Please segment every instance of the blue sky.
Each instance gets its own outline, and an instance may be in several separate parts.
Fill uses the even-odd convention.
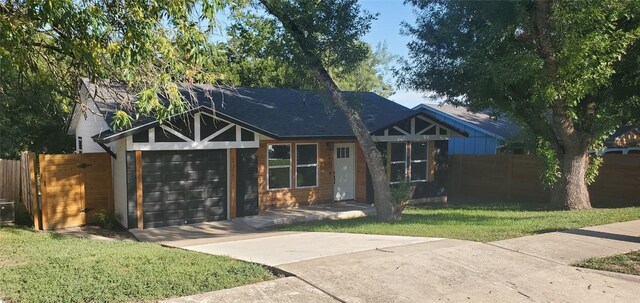
[[[404,36],[400,34],[402,21],[412,24],[415,19],[412,6],[403,4],[404,0],[359,0],[362,8],[372,13],[379,13],[378,19],[373,21],[371,31],[363,38],[366,42],[375,47],[380,42],[386,42],[389,52],[396,55],[407,58],[408,54],[408,50],[406,45],[412,38],[408,36]],[[398,89],[396,93],[389,98],[408,107],[413,107],[421,103],[428,102],[433,102],[431,98],[426,97],[423,93]]]
[[[373,47],[382,42],[386,42],[389,53],[407,58],[408,53],[407,44],[412,38],[408,36],[404,36],[400,34],[402,21],[413,23],[415,19],[412,6],[403,4],[404,0],[358,0],[362,8],[372,13],[379,13],[378,18],[372,22],[372,26],[370,32],[362,39]],[[431,98],[425,97],[425,94],[419,92],[396,89],[396,94],[392,95],[389,99],[411,108],[421,103],[429,102],[433,102]],[[229,25],[229,21],[224,14],[219,14],[220,33],[211,38],[218,40],[225,40],[224,28]]]
[[[363,39],[374,47],[379,42],[387,42],[389,52],[401,56],[406,57],[408,52],[406,45],[412,38],[400,35],[401,25],[402,20],[413,24],[414,17],[411,6],[403,4],[403,0],[360,0],[359,2],[363,8],[371,13],[379,13],[378,19],[373,21],[371,31]]]

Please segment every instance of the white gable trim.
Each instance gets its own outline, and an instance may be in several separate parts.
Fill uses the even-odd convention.
[[[491,132],[471,123],[464,120],[460,118],[447,113],[436,109],[427,105],[422,105],[422,104],[417,107],[436,113],[437,114],[441,114],[457,121],[457,122],[462,124],[475,130],[486,134],[495,138],[499,140],[505,140],[505,138],[492,132]]]
[[[244,148],[259,148],[259,134],[223,119],[204,113],[194,113],[194,124],[195,140],[192,140],[176,131],[168,126],[162,125],[161,128],[177,136],[187,142],[155,142],[155,128],[148,129],[149,135],[149,142],[133,142],[133,135],[126,136],[127,148],[128,151],[137,150],[147,151],[162,150],[192,150],[215,149]],[[230,124],[201,140],[200,125],[201,114],[203,114]],[[236,127],[236,141],[213,142],[209,141],[234,126]],[[241,135],[242,129],[253,132],[254,137],[254,141],[242,141]]]
[[[410,123],[410,133],[395,125],[383,130],[383,135],[378,136],[374,135],[372,138],[374,142],[403,142],[412,141],[417,142],[435,140],[447,140],[451,137],[457,137],[458,131],[454,130],[442,125],[441,124],[422,115],[417,115],[411,118]],[[416,119],[422,120],[430,124],[423,129],[416,129]],[[389,129],[395,130],[401,133],[401,135],[389,135]],[[424,135],[424,133],[434,128],[435,126],[435,134]],[[446,131],[446,134],[442,131]]]

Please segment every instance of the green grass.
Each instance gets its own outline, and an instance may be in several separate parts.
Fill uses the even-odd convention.
[[[341,232],[354,233],[448,238],[487,242],[553,231],[563,230],[610,223],[640,219],[640,207],[636,207],[612,209],[595,209],[583,211],[546,211],[539,206],[523,205],[468,206],[460,205],[446,207],[412,208],[404,210],[401,222],[391,223],[380,223],[373,217],[334,221],[322,221],[282,227],[283,230],[298,231]]]
[[[162,247],[156,244],[118,241],[112,242],[70,238],[53,233],[36,232],[20,228],[2,227],[0,233],[0,301],[11,302],[118,302],[151,301],[176,296],[188,295],[217,290],[271,279],[274,277],[268,269],[262,266],[225,257],[209,255],[177,249]]]
[[[635,275],[640,275],[640,251],[635,251],[624,254],[598,258],[591,258],[574,265],[577,266],[592,269],[608,271],[621,273]]]

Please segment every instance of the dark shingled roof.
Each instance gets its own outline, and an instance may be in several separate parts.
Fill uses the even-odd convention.
[[[183,94],[194,106],[194,110],[214,111],[216,115],[244,127],[277,139],[327,138],[348,137],[354,136],[343,114],[332,103],[329,94],[325,92],[280,88],[260,88],[230,87],[194,84],[188,87],[184,85],[181,89]],[[371,92],[345,92],[346,99],[357,108],[365,125],[372,132],[411,115],[414,111]],[[86,80],[85,83],[90,92],[98,90],[96,99],[99,110],[105,115],[107,122],[110,126],[118,104],[115,98],[107,97],[114,94],[113,90],[98,89]],[[120,132],[108,130],[94,137],[95,141],[109,142],[130,134],[149,128],[158,123],[151,117],[136,120],[132,128]],[[194,94],[194,99],[190,93]]]
[[[464,107],[447,104],[421,104],[413,108],[416,109],[423,109],[433,111],[437,111],[456,119],[460,120],[491,133],[499,136],[503,139],[510,140],[516,139],[520,131],[520,127],[505,117],[496,118],[485,112],[472,112]]]

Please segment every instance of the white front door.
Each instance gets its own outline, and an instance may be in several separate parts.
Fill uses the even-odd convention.
[[[354,171],[355,163],[355,147],[353,143],[340,143],[334,145],[334,201],[353,200],[355,195],[355,175]]]

